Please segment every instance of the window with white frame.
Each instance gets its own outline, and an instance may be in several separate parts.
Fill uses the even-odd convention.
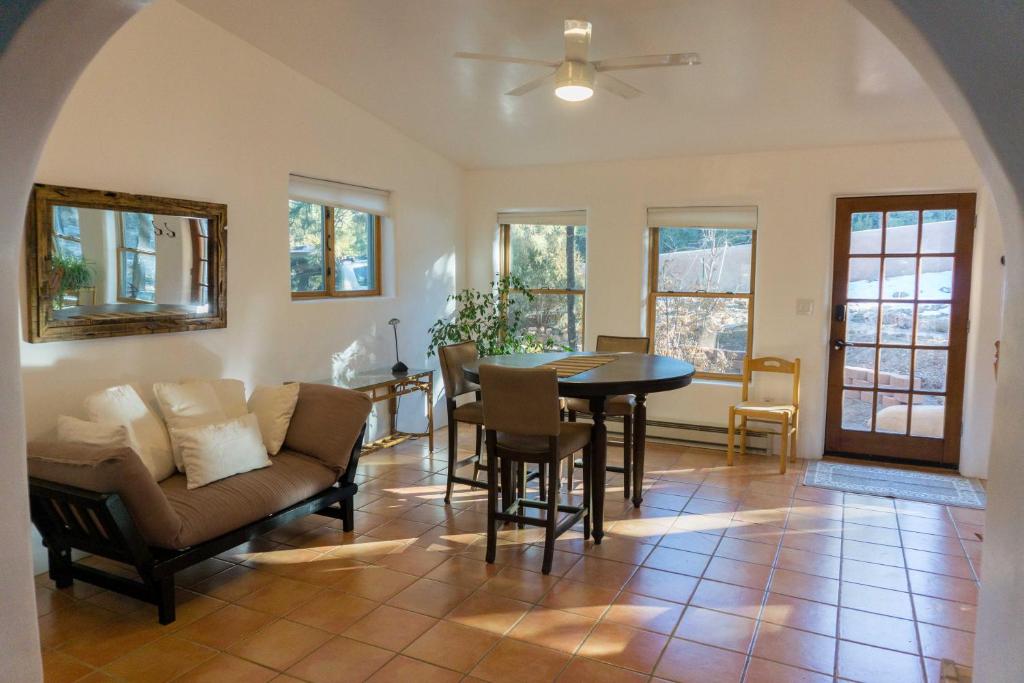
[[[757,207],[691,207],[648,209],[649,255],[648,330],[653,335],[655,353],[685,360],[694,365],[698,377],[741,379],[744,359],[752,349]]]

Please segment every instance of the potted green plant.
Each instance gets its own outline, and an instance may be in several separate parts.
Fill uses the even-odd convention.
[[[536,297],[517,276],[502,276],[490,283],[488,290],[465,289],[449,296],[447,300],[456,304],[456,310],[451,317],[439,319],[428,330],[431,337],[427,356],[434,355],[438,347],[465,341],[474,341],[481,356],[552,350],[571,350],[564,345],[548,337],[542,339],[521,329],[522,316],[521,305],[513,305],[512,298],[514,294],[520,300],[516,303],[531,303]]]
[[[51,261],[51,291],[53,295],[51,301],[54,308],[59,309],[64,307],[66,294],[70,292],[76,292],[82,288],[91,287],[93,282],[93,268],[84,258],[78,256],[55,254]]]

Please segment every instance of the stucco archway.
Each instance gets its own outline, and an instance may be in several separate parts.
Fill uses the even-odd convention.
[[[1024,52],[1018,38],[1024,31],[1024,6],[1005,0],[950,5],[929,0],[850,0],[910,58],[951,114],[978,161],[993,192],[1004,229],[1007,264],[1007,291],[995,437],[990,468],[990,502],[984,560],[985,574],[976,648],[976,679],[980,681],[1016,681],[1024,667],[1024,627],[1018,618],[1024,610],[1024,527],[1016,522],[1024,513],[1024,458],[1020,458],[1024,439],[1024,343],[1024,298],[1014,294],[1024,290],[1024,138],[1019,112],[1024,111]],[[7,0],[0,27],[0,291],[17,291],[18,264],[24,209],[41,150],[65,98],[84,68],[108,39],[146,0]],[[0,498],[5,504],[0,525],[0,578],[2,671],[10,680],[29,681],[41,679],[32,585],[24,459],[24,420],[20,387],[19,304],[15,297],[0,298],[0,367],[6,391],[0,393]]]

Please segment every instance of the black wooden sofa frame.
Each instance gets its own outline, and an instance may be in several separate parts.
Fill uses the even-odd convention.
[[[70,587],[75,579],[158,606],[159,624],[169,624],[175,620],[175,573],[222,553],[285,524],[313,513],[342,520],[344,532],[354,529],[354,497],[358,489],[355,476],[365,431],[365,425],[353,447],[347,468],[334,485],[296,504],[228,533],[182,550],[168,550],[147,545],[135,525],[121,497],[115,493],[98,493],[37,478],[29,478],[30,514],[48,552],[50,577],[59,589]],[[72,549],[135,566],[140,580],[130,579],[72,560]]]

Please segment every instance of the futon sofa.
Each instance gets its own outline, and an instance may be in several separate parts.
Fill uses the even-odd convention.
[[[341,519],[346,532],[353,528],[356,467],[371,403],[365,394],[324,385],[302,383],[282,450],[271,458],[272,466],[235,475],[189,491],[183,473],[156,482],[132,448],[102,448],[55,442],[30,443],[28,458],[31,517],[49,553],[49,575],[59,587],[68,587],[77,579],[157,605],[161,625],[175,620],[174,574],[302,516],[318,514]],[[72,560],[72,549],[132,565],[139,574],[137,581]]]

